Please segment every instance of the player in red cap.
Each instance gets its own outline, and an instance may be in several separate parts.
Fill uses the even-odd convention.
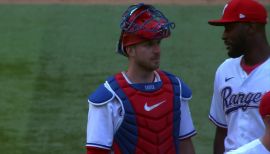
[[[264,93],[270,90],[270,48],[266,37],[265,26],[267,23],[267,12],[264,6],[255,0],[231,0],[225,5],[221,19],[217,20],[210,20],[209,24],[216,26],[224,26],[225,29],[222,38],[227,47],[229,59],[225,60],[218,68],[215,75],[214,88],[209,117],[212,122],[216,125],[216,131],[214,143],[214,153],[219,154],[233,150],[258,138],[264,134],[265,127],[258,111],[258,107],[261,99]]]
[[[247,144],[246,144],[235,150],[230,151],[224,154],[270,154],[270,92],[267,92],[263,97],[259,106],[259,111],[262,118],[266,127],[265,132],[263,136]]]
[[[185,83],[179,78],[165,71],[159,70],[160,58],[161,51],[160,46],[161,40],[170,36],[171,28],[174,28],[174,23],[170,22],[162,13],[151,5],[138,4],[131,6],[124,12],[120,26],[122,30],[118,45],[117,51],[128,58],[128,67],[126,71],[123,71],[107,79],[105,83],[99,86],[96,91],[91,94],[88,99],[89,105],[87,132],[87,141],[86,145],[88,154],[107,154],[111,153],[118,154],[141,154],[145,153],[152,154],[195,154],[191,137],[196,134],[191,117],[189,109],[188,102],[191,98],[191,91]]]

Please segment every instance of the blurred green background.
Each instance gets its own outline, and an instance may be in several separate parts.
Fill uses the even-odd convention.
[[[110,75],[126,69],[127,59],[115,53],[115,48],[120,33],[119,24],[121,15],[127,6],[97,5],[65,5],[61,4],[47,5],[15,5],[1,4],[0,9],[0,112],[0,154],[85,154],[85,141],[88,105],[87,100],[89,94]],[[208,118],[214,75],[216,68],[227,57],[225,48],[221,39],[223,27],[214,27],[207,24],[208,19],[218,19],[224,6],[197,6],[155,5],[166,14],[168,18],[176,23],[176,27],[173,31],[171,37],[162,42],[162,57],[161,68],[179,76],[193,89],[193,99],[189,102],[195,126],[198,133],[193,139],[197,154],[212,154],[212,145],[215,128]]]

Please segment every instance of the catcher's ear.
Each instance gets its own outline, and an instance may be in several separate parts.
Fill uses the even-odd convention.
[[[128,57],[133,57],[135,54],[135,48],[133,46],[130,46],[126,47],[126,52]]]

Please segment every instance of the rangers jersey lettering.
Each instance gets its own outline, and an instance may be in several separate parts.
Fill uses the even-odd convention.
[[[233,87],[226,87],[221,90],[221,96],[225,113],[228,114],[231,112],[232,112],[239,109],[239,108],[243,110],[244,111],[248,108],[258,108],[258,106],[263,94],[261,92],[255,93],[243,93],[241,92],[237,93],[233,93],[232,88]]]
[[[262,136],[264,132],[265,128],[264,124],[259,114],[258,109],[263,94],[270,90],[270,61],[269,59],[260,65],[256,68],[249,74],[244,71],[240,65],[241,60],[242,56],[238,58],[232,58],[228,59],[223,63],[219,67],[216,72],[215,80],[214,85],[214,91],[210,111],[209,117],[212,122],[216,125],[220,127],[227,128],[228,132],[225,141],[225,152],[236,149],[241,146],[250,142]]]

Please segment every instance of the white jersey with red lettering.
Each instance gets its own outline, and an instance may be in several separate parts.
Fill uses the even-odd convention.
[[[231,58],[224,61],[219,67],[216,72],[214,84],[214,89],[210,111],[209,118],[216,126],[220,127],[227,128],[228,132],[224,142],[225,152],[236,149],[241,146],[250,142],[262,136],[264,132],[265,127],[258,110],[258,107],[263,94],[270,90],[270,61],[269,59],[256,68],[249,74],[244,71],[240,65],[241,60],[242,56],[238,58]]]

